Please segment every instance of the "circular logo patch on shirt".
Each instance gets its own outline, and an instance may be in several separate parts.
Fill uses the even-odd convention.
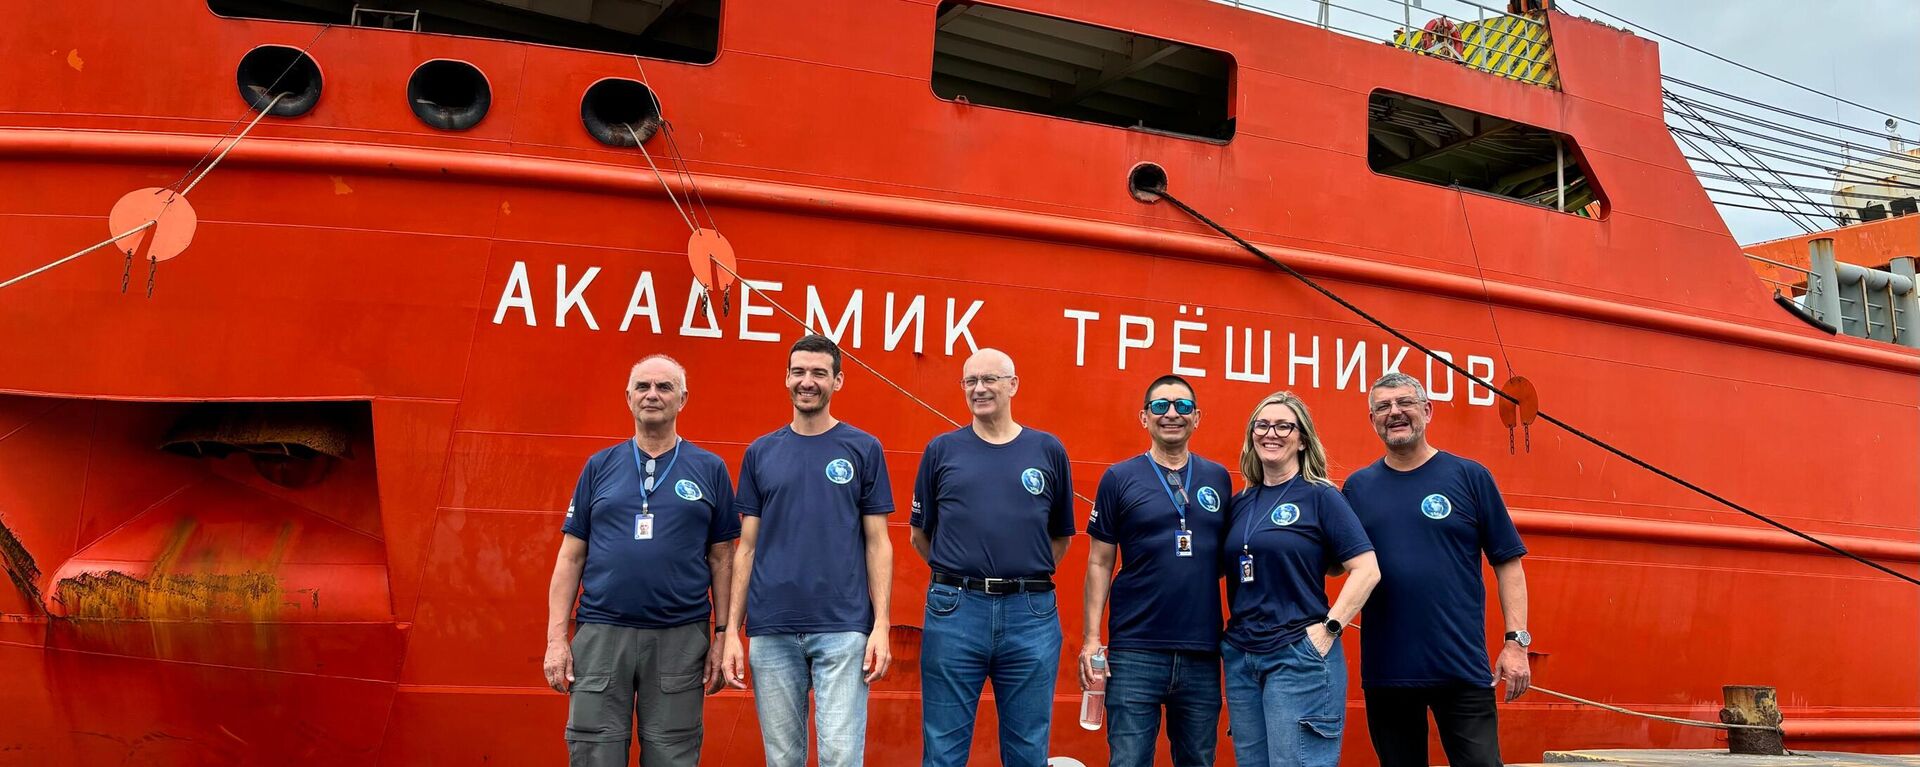
[[[1421,501],[1420,508],[1422,514],[1431,519],[1438,520],[1446,518],[1451,514],[1452,506],[1450,499],[1443,495],[1438,493],[1428,495]]]
[[[1021,473],[1020,478],[1022,485],[1030,494],[1038,496],[1045,490],[1045,475],[1036,468],[1027,468]]]
[[[854,472],[852,464],[844,458],[838,458],[828,463],[825,468],[825,474],[830,481],[836,484],[848,484],[853,478]]]
[[[1221,507],[1221,499],[1219,494],[1214,488],[1202,486],[1196,493],[1196,497],[1201,507],[1211,513],[1217,513]]]
[[[691,480],[683,479],[676,482],[675,487],[675,494],[686,500],[693,501],[698,501],[703,499],[703,494],[699,486]]]
[[[1278,526],[1289,526],[1298,520],[1301,514],[1299,506],[1293,503],[1284,503],[1277,506],[1271,513],[1270,518],[1273,523]]]

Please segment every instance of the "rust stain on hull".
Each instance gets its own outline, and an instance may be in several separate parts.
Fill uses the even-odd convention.
[[[0,521],[0,560],[13,584],[36,611],[40,609],[41,595],[38,582],[41,572],[31,554],[10,528]]]
[[[278,580],[272,573],[251,571],[228,575],[214,574],[163,574],[144,579],[113,571],[85,573],[58,581],[53,598],[65,608],[65,618],[76,620],[135,620],[246,615],[265,617],[274,612],[280,604]]]
[[[63,608],[61,617],[71,620],[136,620],[213,618],[271,620],[286,603],[276,572],[294,532],[292,526],[282,526],[270,553],[263,562],[200,562],[201,567],[229,572],[181,571],[181,556],[195,536],[196,520],[187,517],[174,525],[145,578],[114,570],[92,571],[61,579],[54,585],[54,598]],[[317,607],[318,592],[310,596]]]

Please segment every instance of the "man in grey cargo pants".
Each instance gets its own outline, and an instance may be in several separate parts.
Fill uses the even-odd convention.
[[[595,453],[587,462],[569,504],[549,596],[548,638],[543,671],[550,686],[570,697],[565,739],[574,767],[624,767],[637,720],[643,767],[696,767],[701,752],[703,696],[721,689],[721,655],[710,639],[725,626],[709,626],[710,615],[726,615],[732,547],[742,528],[732,508],[732,481],[721,458],[678,437],[674,424],[687,399],[685,370],[671,358],[656,354],[633,366],[624,394],[635,422],[635,436]],[[579,624],[569,641],[570,622]]]

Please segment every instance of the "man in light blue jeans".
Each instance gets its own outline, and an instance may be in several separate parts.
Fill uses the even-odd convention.
[[[808,690],[812,690],[820,767],[859,767],[863,763],[869,683],[882,676],[890,663],[888,602],[891,576],[891,547],[886,530],[886,516],[894,507],[880,443],[870,435],[833,418],[828,403],[843,384],[840,349],[823,336],[809,335],[796,342],[790,351],[785,382],[795,415],[791,424],[753,441],[744,455],[734,507],[742,516],[741,545],[735,550],[732,613],[723,641],[723,671],[730,685],[744,689],[743,659],[752,667],[756,690],[755,701],[768,767],[804,767],[808,758]],[[747,658],[742,633],[751,638],[752,658]]]
[[[1075,530],[1069,459],[1058,438],[1012,421],[1011,400],[1019,387],[1010,357],[994,349],[981,349],[965,362],[961,383],[974,416],[972,425],[934,437],[925,450],[917,474],[911,518],[913,544],[932,569],[922,641],[923,767],[961,767],[967,763],[982,686],[991,679],[998,717],[1002,767],[1044,767],[1062,642],[1052,575]]]

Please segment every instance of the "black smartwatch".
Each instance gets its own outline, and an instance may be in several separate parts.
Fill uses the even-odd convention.
[[[1336,638],[1342,635],[1344,628],[1341,622],[1336,619],[1329,617],[1323,625],[1329,635]]]
[[[1504,640],[1515,642],[1524,649],[1529,648],[1532,642],[1532,636],[1526,629],[1506,632],[1504,636]]]
[[[726,633],[727,627],[725,624],[715,624],[713,628],[713,633],[717,635]]]

